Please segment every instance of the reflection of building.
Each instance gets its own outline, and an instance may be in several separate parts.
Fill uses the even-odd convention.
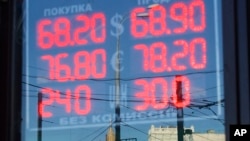
[[[206,133],[195,133],[194,131],[194,127],[192,126],[189,128],[184,128],[184,141],[212,141],[210,140],[219,141],[225,141],[225,135],[220,133],[215,133],[215,131],[214,130],[210,130]],[[149,133],[149,137],[148,141],[160,141],[158,140],[165,141],[177,141],[177,127],[161,127],[157,128],[152,125],[148,133]]]
[[[210,140],[217,141],[225,141],[225,134],[220,133],[216,133],[214,130],[211,130],[207,131],[207,133],[193,133],[193,137],[194,141],[212,141]],[[185,140],[188,141],[190,140]]]
[[[157,128],[153,126],[155,125],[152,125],[149,131],[149,137],[148,141],[160,141],[158,140],[166,141],[164,140],[171,141],[177,141],[177,128],[167,127],[161,127]]]
[[[115,133],[111,125],[110,126],[106,135],[106,141],[115,141]]]

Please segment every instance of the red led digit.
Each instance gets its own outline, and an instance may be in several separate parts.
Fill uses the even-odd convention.
[[[71,24],[69,20],[69,19],[62,17],[57,19],[56,19],[54,23],[55,39],[55,44],[59,47],[63,47],[67,46],[70,42],[70,34]]]
[[[197,69],[204,69],[206,66],[207,62],[206,47],[207,49],[206,44],[206,40],[203,38],[196,38],[192,40],[190,44],[190,63],[192,67],[192,68]],[[201,49],[201,51],[199,52],[197,52],[197,47],[200,47]],[[200,60],[197,59],[199,58],[195,56],[198,54],[199,54],[199,56]]]
[[[149,94],[150,86],[147,81],[143,79],[140,79],[135,81],[135,85],[141,86],[142,87],[142,91],[136,93],[135,96],[137,98],[143,100],[141,104],[136,105],[135,108],[136,110],[141,111],[145,110],[149,107],[150,103],[150,98]],[[139,101],[138,103],[140,103]]]
[[[65,105],[65,111],[68,113],[72,112],[71,111],[71,92],[68,88],[65,93],[63,93],[57,90],[56,92],[55,90],[55,100],[58,104],[62,104]]]
[[[183,25],[180,27],[176,28],[172,31],[175,31],[173,32],[179,34],[183,33],[187,30],[188,26],[188,9],[186,5],[182,2],[178,2],[178,3],[173,4],[170,9],[170,15],[171,19],[172,19],[181,23]]]
[[[143,67],[144,71],[148,71],[149,69],[149,52],[148,54],[149,50],[148,47],[144,44],[137,44],[139,45],[135,45],[134,48],[137,50],[142,50],[143,54]]]
[[[84,85],[79,85],[81,86],[76,87],[75,92],[75,101],[74,105],[76,113],[80,115],[85,115],[89,113],[91,109],[91,90],[88,86]],[[84,103],[84,107],[82,106]]]
[[[90,21],[88,17],[84,15],[78,15],[76,18],[76,20],[82,22],[83,24],[79,27],[75,29],[74,34],[74,41],[79,45],[84,45],[88,43],[88,42],[85,38],[81,38],[80,39],[81,35],[85,35],[83,33],[87,32],[90,28]]]
[[[147,35],[148,31],[148,24],[146,20],[142,19],[139,16],[138,18],[138,14],[143,13],[145,12],[145,8],[139,7],[137,8],[136,8],[131,11],[130,18],[131,23],[130,30],[133,37],[137,38],[141,38]]]
[[[91,19],[90,26],[91,24],[91,38],[93,42],[97,43],[101,43],[105,41],[106,37],[106,21],[105,17],[103,13],[97,13],[93,15]],[[100,35],[97,35],[97,34],[100,30]],[[99,20],[100,22],[100,23],[98,22]]]
[[[91,55],[92,67],[91,71],[94,78],[104,78],[106,75],[106,53],[104,49],[96,49],[98,50],[94,50]],[[99,61],[97,61],[98,56],[102,57],[101,58],[101,60]],[[100,68],[96,68],[100,66],[101,66]]]
[[[54,76],[55,72],[55,67],[54,69],[55,65],[55,61],[53,56],[49,55],[44,55],[40,58],[43,60],[48,60],[49,64],[49,79],[53,80],[54,78],[55,80],[55,74]]]
[[[37,28],[37,33],[38,31],[37,39],[37,43],[40,48],[44,49],[48,49],[52,47],[54,43],[54,36],[52,32],[47,31],[46,32],[44,28],[47,26],[51,25],[52,21],[51,23],[51,20],[47,19],[45,19],[41,20],[39,23],[38,21]]]
[[[149,10],[149,29],[151,34],[155,36],[159,36],[165,33],[168,34],[169,34],[171,33],[170,29],[167,28],[166,17],[166,11],[164,7],[162,6],[158,6],[156,7],[155,7]]]
[[[151,89],[150,87],[151,93],[151,97],[152,105],[154,109],[163,109],[167,107],[168,106],[168,102],[167,85],[167,81],[166,83],[165,79],[161,78],[156,78],[152,80],[151,85]],[[159,95],[156,90],[158,88],[157,85],[158,85],[162,88],[161,95],[162,96],[157,96]]]
[[[188,43],[184,40],[177,40],[172,43],[176,46],[178,46],[183,47],[183,48],[182,52],[176,53],[173,55],[171,59],[172,69],[179,71],[186,70],[186,66],[184,65],[177,64],[177,60],[185,57],[188,55]]]
[[[42,99],[41,100],[38,104],[39,108],[38,106],[38,113],[40,117],[44,118],[48,118],[53,116],[53,113],[48,111],[45,111],[45,107],[50,105],[53,104],[54,100],[54,91],[50,88],[43,88],[41,91],[41,93],[39,93],[38,97]],[[44,96],[47,95],[49,96]]]
[[[189,17],[190,15],[189,20],[190,18],[189,22],[189,26],[192,31],[196,32],[200,32],[204,31],[204,30],[206,27],[206,23],[205,6],[203,0],[194,0],[194,2],[193,0],[191,4],[190,2],[189,9]],[[198,13],[195,12],[197,11]],[[198,11],[199,9],[199,13]]]
[[[69,66],[65,64],[62,64],[61,61],[63,58],[67,58],[68,56],[68,54],[66,53],[60,53],[62,54],[58,54],[55,58],[55,70],[56,70],[55,74],[55,78],[60,82],[65,82],[71,78],[71,70]]]
[[[190,103],[190,80],[185,76],[177,76],[177,78],[176,76],[174,80],[173,78],[172,84],[172,88],[174,92],[173,95],[173,102],[176,107],[183,108],[189,105]],[[180,100],[178,100],[177,89],[177,82],[182,82],[182,85],[180,89],[182,90],[181,95],[182,95],[182,99]]]
[[[149,61],[150,59],[150,69],[154,72],[156,73],[165,71],[167,67],[167,62],[166,58],[167,54],[167,49],[166,45],[162,42],[156,42],[151,45],[149,51],[150,57]]]
[[[74,56],[74,63],[75,67],[74,72],[76,78],[79,79],[85,79],[89,78],[90,74],[90,56],[88,52],[84,51],[79,51],[81,52],[77,52]]]

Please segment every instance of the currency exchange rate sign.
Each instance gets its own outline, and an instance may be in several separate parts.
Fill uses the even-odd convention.
[[[110,6],[101,2],[83,2],[78,0],[62,3],[58,0],[51,2],[46,0],[42,2],[27,1],[28,16],[26,23],[26,30],[27,34],[25,54],[25,62],[27,66],[24,70],[26,74],[24,79],[26,84],[25,99],[26,107],[27,127],[33,129],[37,127],[37,119],[47,121],[43,123],[43,129],[75,127],[92,127],[104,125],[116,119],[115,107],[119,106],[121,110],[120,116],[123,121],[134,123],[154,122],[164,120],[176,120],[176,108],[184,108],[193,105],[196,99],[211,100],[206,98],[212,97],[216,100],[220,100],[221,90],[218,86],[210,94],[205,91],[211,84],[220,85],[221,74],[220,57],[219,29],[218,20],[218,4],[216,0],[171,0],[155,2],[135,1],[129,3],[125,1],[118,2],[114,1]],[[181,91],[181,100],[177,93],[177,88]],[[198,90],[204,92],[194,93]],[[178,88],[180,81],[182,86]],[[35,14],[30,11],[36,10]]]

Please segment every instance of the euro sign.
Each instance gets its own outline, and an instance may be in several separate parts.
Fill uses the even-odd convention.
[[[122,67],[122,58],[120,58],[124,55],[123,51],[120,51],[113,54],[113,55],[110,63],[114,70],[117,71],[123,71],[124,67],[123,65]],[[119,65],[117,65],[118,62]],[[119,55],[119,59],[118,57]]]
[[[124,28],[122,24],[123,16],[120,15],[116,13],[111,19],[111,25],[115,27],[115,31],[111,30],[111,32],[110,32],[112,36],[118,37],[119,36],[124,32]]]

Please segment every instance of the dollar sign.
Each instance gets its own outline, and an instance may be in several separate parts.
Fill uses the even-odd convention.
[[[116,30],[114,31],[110,30],[112,31],[110,32],[112,36],[118,37],[119,36],[124,32],[124,28],[121,22],[123,19],[124,18],[120,15],[116,13],[111,19],[111,25],[115,27]]]

